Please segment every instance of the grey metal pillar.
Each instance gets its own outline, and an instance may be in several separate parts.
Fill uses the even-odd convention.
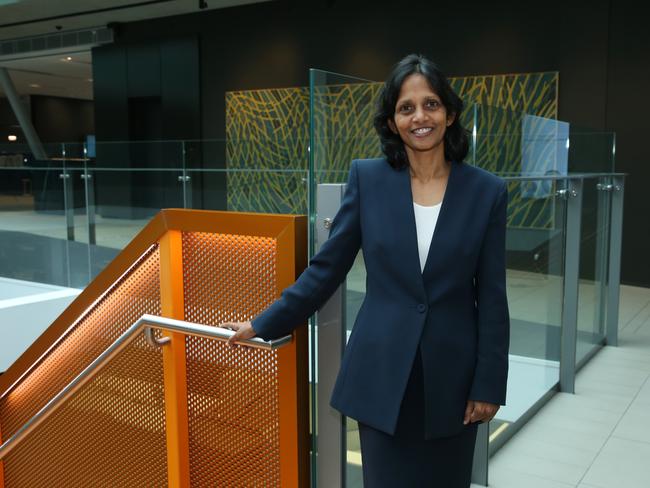
[[[576,350],[577,336],[577,323],[580,255],[582,197],[583,179],[569,179],[567,185],[567,189],[557,191],[560,196],[566,198],[566,221],[564,267],[564,278],[561,343],[560,352],[560,392],[575,393]]]
[[[0,85],[6,95],[29,145],[31,151],[35,158],[39,160],[48,160],[47,155],[26,111],[17,93],[6,68],[0,67]]]
[[[619,298],[620,296],[620,267],[622,243],[623,216],[624,196],[624,175],[617,175],[612,178],[610,233],[608,278],[606,336],[608,345],[617,346],[618,342]]]
[[[339,368],[346,342],[345,318],[346,314],[346,286],[342,284],[317,314],[316,356],[314,377],[317,382],[316,394],[317,408],[317,487],[345,487],[347,456],[345,417],[340,414],[329,406],[329,401]],[[329,227],[340,206],[345,188],[345,184],[318,184],[317,191],[316,248],[319,249],[329,236]]]
[[[489,445],[489,423],[479,424],[478,428],[473,461],[472,474],[471,482],[483,486],[488,486]]]
[[[607,276],[609,260],[609,239],[610,231],[609,227],[611,210],[610,205],[610,195],[608,189],[613,186],[609,182],[609,177],[601,177],[596,184],[598,205],[597,226],[596,254],[595,263],[595,285],[597,288],[597,299],[594,304],[595,322],[598,326],[598,333],[605,337],[607,292]],[[587,180],[591,185],[593,180]]]

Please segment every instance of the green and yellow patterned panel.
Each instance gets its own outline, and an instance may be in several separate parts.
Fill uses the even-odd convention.
[[[227,132],[226,153],[228,173],[228,208],[232,210],[280,213],[306,213],[307,172],[308,154],[309,91],[307,87],[226,93],[226,110]]]
[[[305,87],[234,92],[226,93],[227,167],[242,172],[228,173],[228,199],[230,210],[306,213],[307,186],[305,181],[308,164],[309,124],[309,92]],[[450,78],[450,83],[467,104],[461,121],[469,129],[477,125],[476,144],[466,161],[494,172],[519,174],[521,170],[521,116],[526,113],[552,118],[557,116],[558,72],[550,72]],[[317,182],[345,182],[350,161],[356,159],[381,156],[379,143],[373,127],[375,101],[381,89],[382,83],[361,83],[318,87],[314,93],[314,159]],[[547,227],[552,224],[551,209],[513,197],[509,225],[531,227]],[[536,208],[534,217],[529,211],[520,211],[521,205]]]
[[[354,159],[380,157],[381,153],[379,141],[373,126],[377,98],[382,85],[378,83],[361,83],[357,84],[334,85],[315,87],[313,95],[313,141],[315,178],[317,183],[325,182],[334,183],[346,181],[350,162]]]

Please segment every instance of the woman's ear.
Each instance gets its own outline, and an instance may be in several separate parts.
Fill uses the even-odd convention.
[[[390,118],[387,120],[388,126],[390,129],[394,134],[398,134],[398,132],[395,124],[392,118]]]
[[[451,113],[447,115],[447,121],[446,126],[448,127],[453,124],[456,119],[456,115],[455,113]]]

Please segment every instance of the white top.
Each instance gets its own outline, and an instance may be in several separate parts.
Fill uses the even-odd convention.
[[[413,202],[416,225],[417,237],[421,271],[424,270],[431,242],[441,207],[441,203],[434,206],[423,206]]]

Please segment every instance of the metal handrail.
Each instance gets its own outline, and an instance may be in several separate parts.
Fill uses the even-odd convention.
[[[123,333],[101,354],[58,393],[29,420],[0,446],[0,460],[4,459],[23,439],[50,416],[67,400],[86,384],[112,359],[116,356],[138,337],[143,328],[150,344],[153,336],[150,331],[154,328],[175,332],[180,332],[187,335],[212,339],[228,340],[236,332],[231,330],[222,328],[145,314],[132,325]],[[266,341],[257,337],[238,342],[238,344],[261,349],[274,350],[291,342],[292,336],[288,335],[277,339]],[[156,345],[163,346],[169,341],[153,340]]]

